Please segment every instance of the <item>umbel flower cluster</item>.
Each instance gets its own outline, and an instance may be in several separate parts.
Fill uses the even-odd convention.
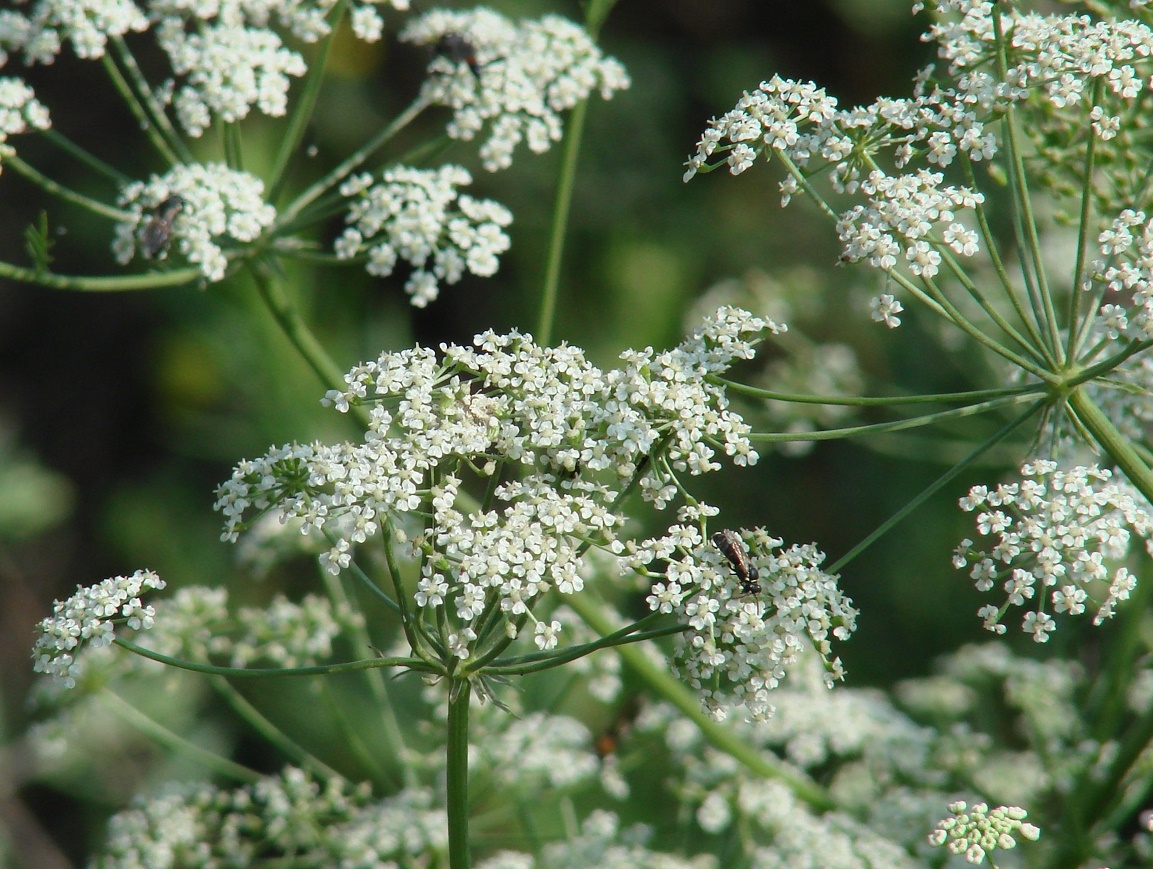
[[[208,3],[194,3],[164,0],[34,0],[26,11],[0,10],[0,68],[11,54],[19,54],[26,64],[52,63],[67,42],[81,59],[101,59],[111,41],[132,33],[152,32],[169,59],[173,74],[156,92],[167,103],[171,103],[186,134],[199,137],[216,118],[226,122],[244,119],[254,107],[272,117],[285,114],[291,79],[302,77],[308,68],[303,55],[287,46],[285,36],[311,44],[330,33],[329,17],[336,0],[224,0]],[[408,9],[408,0],[359,0],[353,3],[352,28],[357,37],[369,41],[379,39],[384,25],[377,7],[387,4],[399,10]]]
[[[825,555],[811,545],[783,546],[784,541],[756,528],[740,544],[748,546],[758,579],[753,589],[728,577],[725,560],[717,549],[705,546],[698,529],[688,524],[672,526],[665,536],[631,547],[630,566],[644,575],[649,564],[665,565],[647,600],[653,611],[678,614],[691,628],[679,638],[674,658],[686,680],[701,694],[704,708],[720,720],[731,706],[743,706],[754,720],[765,720],[774,713],[770,694],[806,651],[814,648],[826,667],[826,685],[844,677],[841,661],[832,655],[832,639],[847,640],[855,629],[857,612],[840,590],[835,578],[819,569]],[[682,509],[682,518],[700,518],[699,507]]]
[[[953,816],[939,822],[936,829],[929,837],[930,844],[937,847],[945,846],[954,854],[963,854],[970,864],[979,865],[995,850],[1008,850],[1017,846],[1015,835],[1034,842],[1040,837],[1040,829],[1025,821],[1028,812],[1016,806],[999,806],[990,810],[986,803],[978,803],[970,807],[963,801],[957,801],[948,807]]]
[[[989,631],[1005,633],[1002,620],[1010,606],[1030,606],[1021,627],[1038,642],[1045,642],[1058,625],[1049,611],[1074,615],[1085,613],[1090,606],[1095,610],[1094,625],[1112,617],[1117,602],[1127,600],[1138,581],[1128,566],[1118,563],[1129,554],[1132,535],[1144,540],[1150,553],[1153,522],[1147,503],[1125,483],[1113,480],[1112,472],[1091,465],[1062,469],[1053,461],[1034,461],[1021,466],[1021,480],[995,487],[975,486],[960,503],[964,511],[977,511],[977,531],[996,542],[990,549],[977,549],[972,540],[962,540],[954,555],[954,566],[968,570],[979,591],[987,592],[999,584],[1007,595],[1003,605],[986,604],[978,611]]]
[[[19,79],[12,77],[0,77],[0,164],[4,155],[4,144],[10,136],[24,133],[31,129],[47,129],[51,124],[47,108],[35,98],[33,90]]]
[[[774,77],[743,95],[734,109],[711,121],[686,164],[685,180],[724,164],[737,175],[760,159],[781,161],[787,173],[780,187],[783,206],[799,193],[812,194],[811,179],[827,175],[835,192],[865,198],[837,215],[844,260],[928,280],[953,267],[959,258],[973,257],[983,245],[976,218],[985,200],[975,186],[980,168],[998,156],[1002,146],[996,124],[1010,104],[1029,105],[1031,122],[1024,131],[1037,139],[1036,161],[1054,178],[1077,162],[1064,159],[1072,138],[1092,135],[1101,160],[1125,165],[1128,138],[1119,134],[1122,117],[1141,113],[1153,69],[1153,29],[1137,21],[1095,21],[1086,16],[1039,15],[985,0],[935,0],[936,22],[925,36],[947,66],[947,80],[937,81],[933,65],[922,71],[912,98],[880,98],[870,105],[846,109],[816,84]],[[1135,188],[1094,192],[1104,210],[1141,197]],[[874,317],[894,326],[892,296],[874,303]],[[997,30],[1004,34],[1006,70],[999,76]],[[956,170],[962,183],[949,183],[945,171]],[[1136,171],[1116,177],[1140,179]]]
[[[472,140],[487,124],[491,126],[488,140],[479,148],[483,167],[492,172],[509,167],[515,148],[523,141],[534,154],[546,152],[553,142],[560,140],[563,130],[561,115],[598,90],[604,100],[631,84],[625,68],[613,58],[605,57],[584,29],[561,17],[551,15],[517,24],[484,7],[463,11],[433,10],[412,22],[401,32],[401,40],[431,47],[444,46],[446,37],[457,40],[467,56],[459,57],[439,48],[421,95],[431,103],[451,108],[454,114],[446,132],[455,139]]]
[[[345,220],[350,224],[334,245],[338,257],[348,259],[365,252],[368,273],[382,278],[392,273],[398,260],[403,260],[415,267],[405,286],[414,307],[424,307],[439,296],[439,280],[451,284],[460,280],[465,271],[487,278],[499,269],[499,255],[508,250],[511,241],[503,230],[513,221],[510,210],[491,200],[481,200],[459,193],[458,188],[471,183],[472,177],[464,168],[449,165],[433,171],[399,167],[387,170],[378,185],[369,174],[355,176],[340,188],[343,195],[356,197]]]
[[[505,645],[529,625],[539,649],[556,648],[564,625],[544,597],[551,589],[569,595],[584,588],[590,547],[618,556],[622,570],[630,574],[673,550],[661,541],[638,546],[623,539],[622,500],[633,490],[660,509],[684,491],[684,478],[717,470],[722,452],[739,465],[756,462],[745,421],[729,407],[723,388],[711,380],[737,360],[752,358],[759,334],[784,328],[737,309],[724,308],[670,352],[626,351],[619,368],[601,372],[575,347],[541,348],[527,335],[483,333],[472,348],[454,345],[384,354],[346,374],[347,390],[330,392],[324,400],[344,412],[357,405],[369,409],[368,429],[363,444],[289,444],[237,467],[231,480],[220,486],[217,507],[226,516],[225,538],[234,540],[255,520],[269,513],[300,521],[303,532],[322,531],[333,544],[320,560],[334,575],[350,567],[357,548],[375,538],[407,540],[420,568],[413,595],[417,617],[441,660],[474,661]],[[821,557],[809,548],[772,551],[782,543],[758,531],[751,556],[768,591],[763,599],[731,600],[739,583],[706,537],[704,524],[715,509],[700,504],[682,509],[683,526],[671,531],[683,561],[658,591],[656,610],[696,616],[682,664],[718,715],[723,701],[742,703],[759,716],[769,713],[764,693],[778,681],[802,644],[817,643],[825,654],[830,635],[844,637],[852,630],[853,612],[818,566]]]
[[[130,218],[117,224],[113,248],[119,262],[126,263],[137,254],[158,258],[166,255],[169,245],[178,250],[188,261],[197,264],[207,281],[223,281],[228,267],[227,247],[257,240],[274,221],[277,211],[264,201],[264,183],[254,176],[219,163],[178,165],[161,176],[154,176],[147,182],[132,182],[121,191],[120,204],[129,212]]]
[[[35,671],[47,674],[68,687],[76,685],[72,669],[76,654],[81,647],[100,648],[109,645],[114,640],[116,623],[120,622],[135,630],[146,630],[154,624],[155,608],[142,604],[141,595],[148,589],[164,589],[165,583],[155,572],[143,570],[130,575],[109,578],[94,586],[77,588],[77,593],[65,601],[56,601],[53,616],[42,621],[33,652]]]

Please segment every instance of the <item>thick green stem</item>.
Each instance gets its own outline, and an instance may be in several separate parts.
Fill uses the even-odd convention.
[[[469,712],[471,685],[468,679],[453,680],[449,695],[447,757],[447,809],[449,844],[449,869],[469,869],[470,863],[469,848],[468,764]]]
[[[1097,406],[1083,389],[1077,389],[1068,396],[1068,405],[1083,426],[1109,455],[1130,481],[1149,501],[1153,503],[1153,473],[1126,438]]]

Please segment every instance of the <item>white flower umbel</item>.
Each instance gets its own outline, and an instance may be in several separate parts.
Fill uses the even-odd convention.
[[[445,816],[430,790],[411,788],[385,799],[375,799],[368,784],[358,785],[336,778],[322,781],[297,768],[287,768],[280,774],[263,778],[254,784],[230,790],[203,783],[137,799],[133,807],[112,817],[101,853],[91,864],[96,869],[127,869],[144,865],[144,854],[151,865],[254,866],[263,863],[357,867],[395,866],[417,857],[430,865],[442,861],[446,847]],[[155,862],[156,854],[170,858],[163,863]]]
[[[134,182],[125,187],[119,198],[120,205],[133,214],[132,219],[117,224],[113,249],[118,261],[125,264],[138,253],[160,257],[171,247],[179,251],[189,262],[199,265],[207,281],[223,281],[228,267],[227,244],[254,242],[276,217],[275,209],[264,201],[264,183],[254,176],[215,163],[178,165],[162,176],[153,176],[149,182]],[[155,252],[149,250],[148,234],[172,197],[178,197],[180,204],[168,224],[163,246]]]
[[[343,411],[355,404],[370,407],[369,429],[363,443],[287,445],[237,467],[231,480],[219,487],[217,507],[226,516],[224,538],[235,540],[253,520],[270,513],[298,520],[304,533],[321,528],[335,540],[324,565],[335,574],[349,567],[358,545],[404,528],[421,565],[412,598],[419,618],[443,632],[445,652],[463,659],[534,622],[537,645],[547,650],[570,638],[559,610],[537,613],[547,591],[573,594],[583,589],[586,549],[622,554],[620,492],[630,486],[660,509],[685,489],[682,480],[720,468],[719,453],[727,453],[737,465],[756,461],[744,420],[729,408],[724,389],[710,380],[739,359],[751,358],[760,333],[782,328],[737,309],[723,308],[672,351],[626,351],[620,368],[601,372],[575,347],[541,348],[522,333],[477,335],[473,348],[454,345],[389,353],[348,373],[345,392],[331,391],[324,401]],[[793,649],[777,645],[776,629],[794,639],[803,635],[823,649],[830,631],[847,634],[851,612],[817,568],[819,555],[806,546],[770,553],[767,535],[758,555],[773,578],[770,614],[731,603],[731,583],[720,582],[723,567],[715,550],[706,554],[714,605],[727,607],[752,645],[748,661],[787,660]],[[490,488],[486,505],[477,505],[465,491],[474,484]],[[748,694],[771,687],[758,675]]]
[[[287,48],[278,34],[273,30],[221,24],[204,27],[195,32],[186,32],[180,19],[166,19],[157,29],[157,41],[169,57],[176,77],[171,85],[179,84],[174,97],[176,115],[185,131],[192,137],[199,137],[213,121],[234,122],[243,119],[254,106],[267,115],[280,116],[286,113],[290,78],[304,76],[308,66],[300,54]]]
[[[227,122],[243,119],[253,108],[272,116],[284,115],[291,81],[307,72],[305,57],[287,46],[285,37],[311,44],[330,33],[335,0],[139,0],[34,0],[26,12],[0,11],[0,68],[10,53],[19,53],[27,64],[53,62],[67,41],[81,59],[99,59],[105,54],[109,40],[153,28],[157,43],[168,56],[173,75],[155,91],[164,98],[173,98],[177,117],[187,134],[199,137],[215,118]],[[383,21],[378,7],[388,4],[399,10],[408,9],[408,0],[359,0],[350,4],[352,32],[360,39],[373,42],[382,36]]]
[[[1095,608],[1094,625],[1113,616],[1116,604],[1127,599],[1137,583],[1136,575],[1119,562],[1129,554],[1132,535],[1148,542],[1153,534],[1153,520],[1146,502],[1127,485],[1113,480],[1111,471],[1092,465],[1062,469],[1053,461],[1035,461],[1021,466],[1022,481],[1003,484],[991,489],[975,485],[959,505],[968,512],[977,511],[977,531],[996,542],[990,549],[977,548],[971,539],[962,540],[953,557],[955,567],[968,570],[979,591],[987,592],[999,583],[1008,595],[1000,607],[990,604],[978,611],[988,629],[1000,634],[1006,630],[1001,621],[1010,606],[1031,606],[1021,626],[1038,642],[1045,642],[1058,624],[1050,613],[1076,615]]]
[[[1153,222],[1140,210],[1126,209],[1097,237],[1101,257],[1091,265],[1084,288],[1098,298],[1105,297],[1110,301],[1099,308],[1097,323],[1099,330],[1112,342],[1122,339],[1146,340],[1153,337],[1153,228]],[[1114,352],[1123,348],[1111,342],[1106,347],[1107,352]]]
[[[391,275],[399,259],[408,262],[414,269],[405,286],[414,307],[424,307],[439,296],[439,282],[457,283],[466,271],[487,278],[499,269],[499,255],[507,251],[511,243],[504,230],[512,221],[511,211],[491,200],[479,200],[458,192],[458,188],[473,182],[469,173],[459,166],[446,166],[433,171],[399,167],[387,170],[376,185],[370,175],[355,176],[341,187],[342,195],[355,197],[345,221],[350,225],[335,243],[336,254],[343,259],[366,254],[368,273],[381,277]]]
[[[5,144],[9,136],[26,133],[31,129],[46,129],[52,126],[47,108],[35,98],[34,90],[17,77],[0,77],[0,166],[5,155],[13,153],[13,149]]]
[[[103,56],[109,39],[147,30],[150,22],[142,7],[132,0],[34,0],[23,13],[12,9],[0,11],[0,67],[6,61],[8,53],[20,52],[25,63],[51,63],[61,51],[64,42],[69,42],[78,57],[85,59],[95,59]]]
[[[977,803],[970,807],[965,801],[957,801],[947,807],[953,816],[939,821],[936,828],[929,836],[929,843],[935,847],[946,846],[952,854],[963,855],[970,864],[979,865],[996,850],[1009,850],[1017,846],[1017,836],[1035,842],[1040,836],[1040,829],[1024,820],[1028,815],[1024,809],[1014,806],[999,806],[990,810],[986,803]]]
[[[46,674],[70,687],[75,684],[73,667],[77,653],[82,646],[99,648],[113,642],[115,625],[121,622],[136,630],[145,630],[153,626],[155,613],[153,607],[143,605],[140,596],[148,589],[162,589],[166,584],[153,571],[141,570],[130,576],[118,576],[107,579],[92,587],[78,587],[76,594],[64,601],[55,602],[52,616],[41,621],[33,653],[35,671]]]
[[[534,153],[542,153],[562,137],[563,127],[561,113],[572,108],[597,89],[605,100],[630,84],[627,74],[620,62],[604,56],[582,28],[566,19],[550,15],[537,20],[515,23],[484,7],[462,12],[432,10],[409,24],[402,33],[400,39],[436,50],[422,94],[429,102],[449,107],[454,113],[446,131],[453,139],[472,140],[488,123],[490,136],[480,150],[482,165],[491,172],[511,166],[513,152],[523,140]],[[447,36],[456,50],[445,50]]]
[[[674,658],[689,684],[699,692],[704,710],[722,720],[731,706],[744,706],[753,719],[762,720],[772,716],[771,693],[808,648],[815,648],[824,663],[829,687],[843,675],[841,661],[832,655],[832,639],[847,640],[855,629],[857,612],[838,587],[836,578],[819,570],[825,556],[812,545],[786,547],[759,528],[742,536],[742,545],[747,545],[750,563],[759,572],[759,590],[751,592],[735,573],[725,556],[693,526],[675,525],[662,537],[643,542],[622,559],[624,569],[643,571],[651,564],[665,564],[662,580],[655,583],[647,600],[652,611],[678,614],[691,629],[679,636]]]

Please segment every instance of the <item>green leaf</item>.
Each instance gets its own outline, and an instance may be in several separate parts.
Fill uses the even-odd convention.
[[[36,273],[41,274],[48,272],[53,258],[50,253],[51,248],[55,245],[55,240],[49,237],[48,219],[46,211],[41,211],[37,223],[31,224],[24,231],[26,248]]]

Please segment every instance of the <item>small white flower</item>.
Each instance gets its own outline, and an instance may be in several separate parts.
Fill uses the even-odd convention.
[[[535,628],[535,642],[538,648],[542,650],[549,650],[557,647],[558,643],[558,635],[562,628],[561,622],[553,620],[547,624],[543,622],[537,622]]]
[[[890,294],[884,294],[871,300],[870,309],[872,319],[877,322],[883,322],[888,328],[897,328],[901,323],[901,319],[897,315],[904,310],[902,304]]]

